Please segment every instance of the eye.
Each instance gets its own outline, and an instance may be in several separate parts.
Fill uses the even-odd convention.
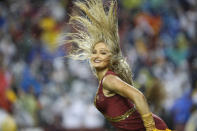
[[[108,53],[104,52],[101,52],[102,55],[106,55]]]
[[[93,49],[92,54],[96,54],[96,50],[94,50]]]

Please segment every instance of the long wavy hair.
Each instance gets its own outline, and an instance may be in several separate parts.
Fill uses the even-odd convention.
[[[65,35],[70,39],[66,40],[66,43],[70,43],[74,46],[73,47],[69,53],[68,57],[78,60],[86,60],[84,59],[90,60],[90,57],[92,53],[92,51],[94,47],[98,42],[102,42],[106,44],[109,48],[112,55],[110,61],[109,69],[114,72],[124,81],[131,85],[133,84],[131,70],[128,64],[122,54],[120,47],[119,40],[118,28],[117,7],[117,2],[116,0],[112,0],[110,1],[108,6],[104,6],[102,0],[85,0],[81,1],[82,0],[74,2],[75,7],[71,15],[70,16],[69,25],[70,23],[75,31],[76,32],[68,33]],[[90,65],[94,74],[96,75],[96,70]]]

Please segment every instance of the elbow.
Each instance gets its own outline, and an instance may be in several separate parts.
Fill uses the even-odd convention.
[[[135,102],[134,102],[136,107],[140,114],[146,114],[150,112],[148,104],[145,97],[142,93],[139,93],[136,97]]]
[[[137,93],[135,97],[134,102],[136,105],[139,105],[139,103],[146,103],[146,99],[144,95],[142,95],[144,94],[140,92],[138,93]]]

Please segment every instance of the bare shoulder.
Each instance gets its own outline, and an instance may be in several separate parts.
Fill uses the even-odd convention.
[[[109,75],[106,76],[103,80],[103,87],[108,90],[113,91],[119,89],[117,88],[121,89],[119,88],[123,87],[124,84],[127,84],[123,81],[117,76],[109,74]]]
[[[122,80],[118,76],[112,75],[107,75],[103,80],[103,88],[107,90],[118,94],[124,97],[131,98],[129,99],[133,100],[137,97],[139,96],[137,96],[138,94],[142,94],[141,92],[132,86],[128,84]]]
[[[118,76],[109,74],[110,75],[105,76],[103,80],[103,84],[110,84],[115,83],[121,80]]]

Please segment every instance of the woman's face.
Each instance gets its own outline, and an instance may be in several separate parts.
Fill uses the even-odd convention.
[[[91,55],[91,60],[90,58],[92,66],[97,70],[102,69],[108,68],[109,63],[111,55],[111,54],[108,47],[102,42],[97,43],[94,47]]]

